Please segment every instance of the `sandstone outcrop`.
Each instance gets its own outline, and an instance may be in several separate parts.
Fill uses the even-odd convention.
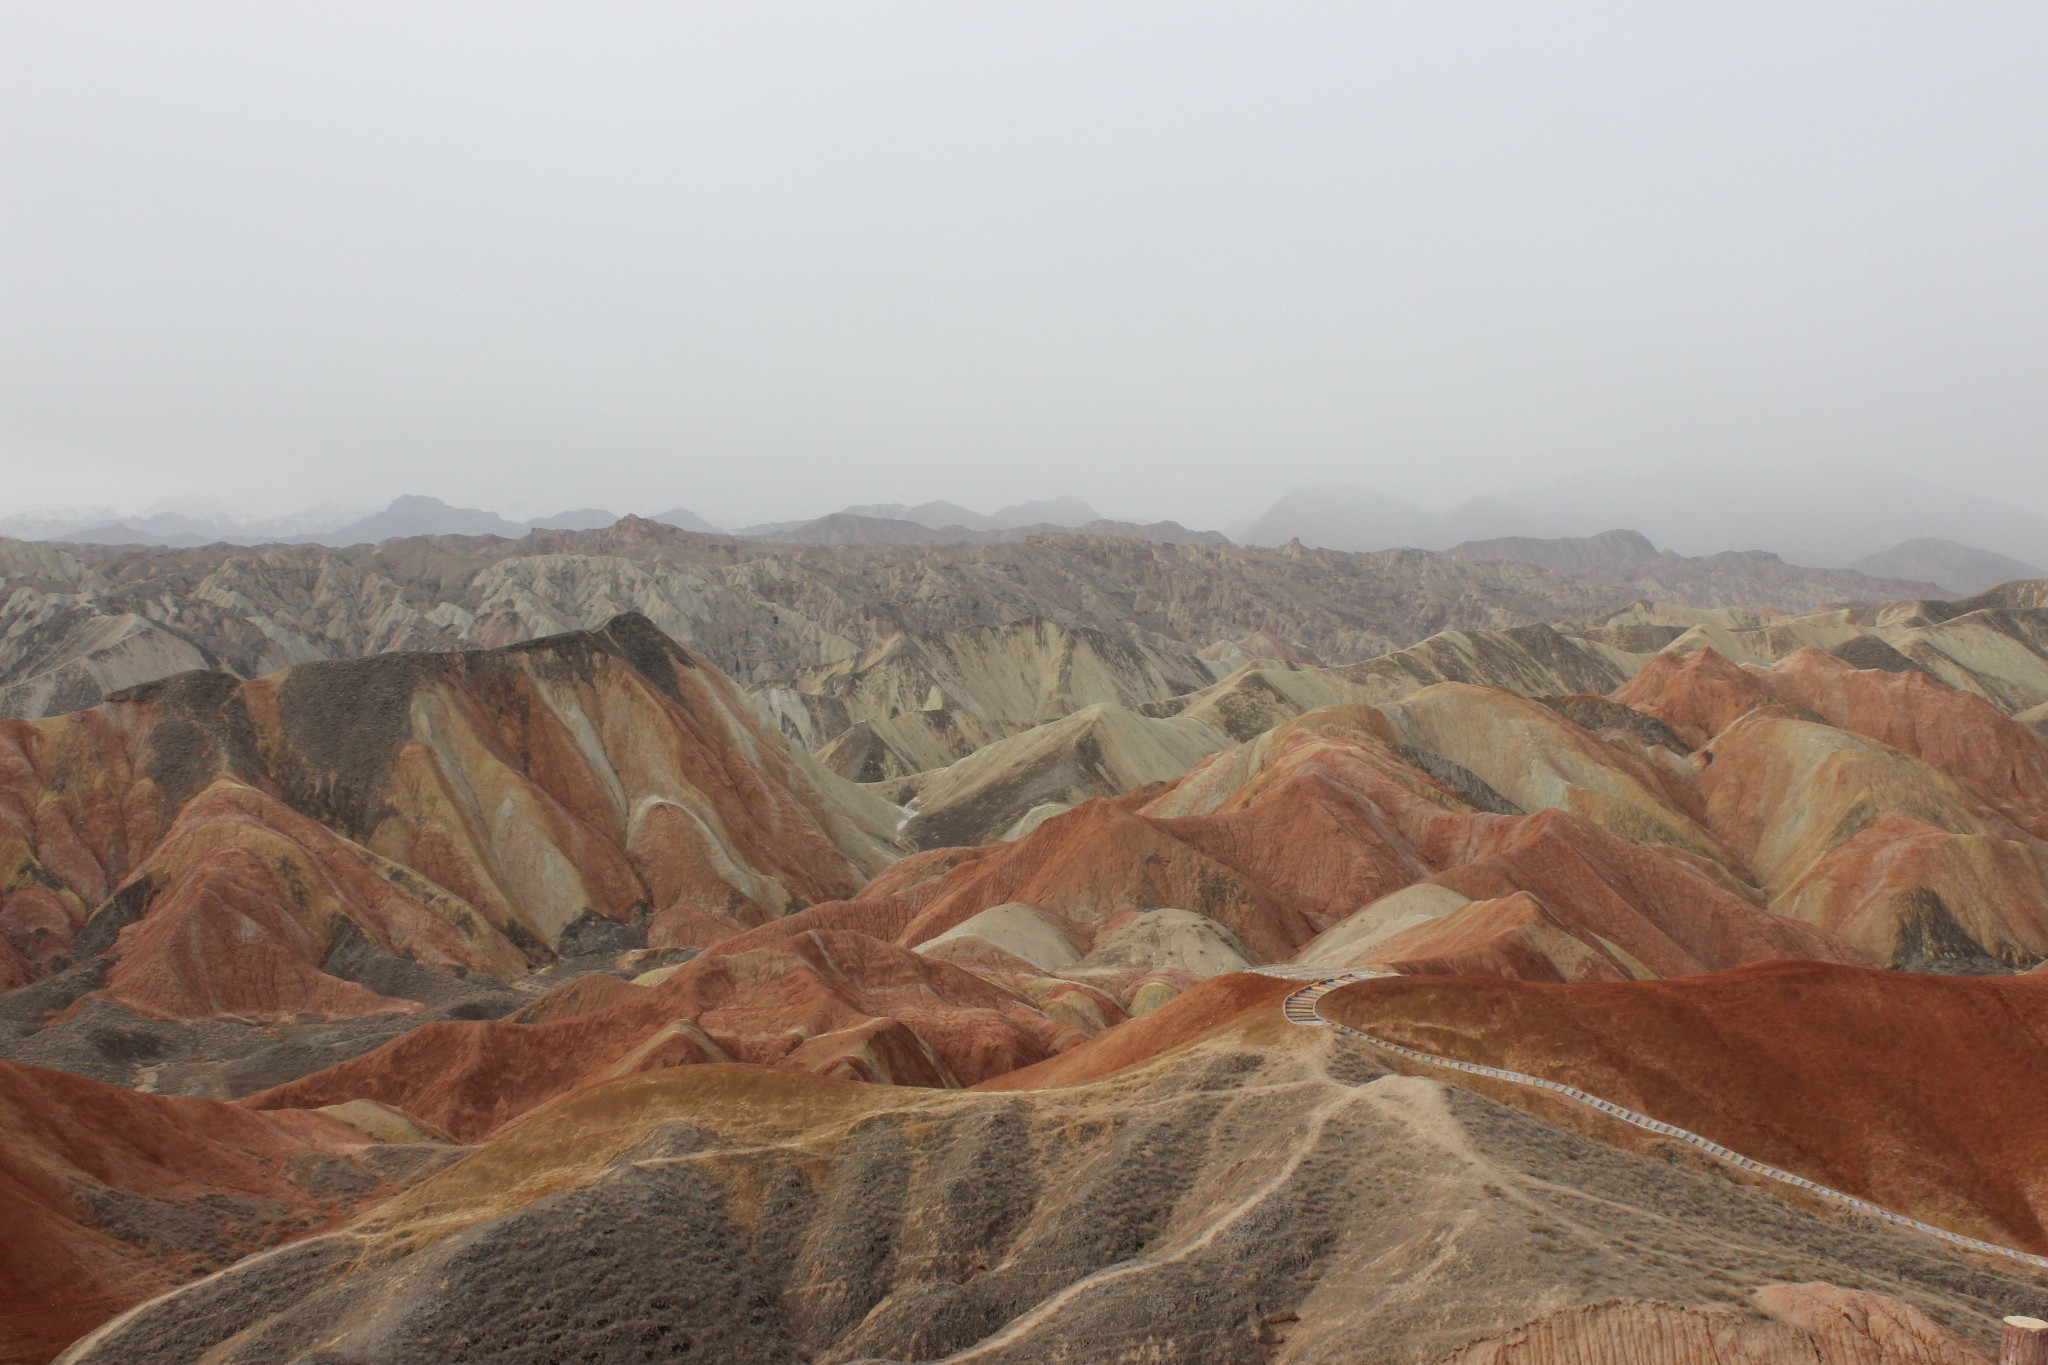
[[[1737,663],[1773,664],[1807,648],[1822,650],[1862,669],[1923,672],[1955,688],[1981,696],[2011,714],[2048,702],[2048,579],[2006,583],[1975,597],[1951,601],[1911,600],[1794,615],[1773,616],[1745,610],[1704,611],[1646,602],[1571,628],[1575,638],[1627,661],[1660,652],[1677,654],[1706,647]]]
[[[1754,868],[1779,912],[1807,920],[1848,941],[1879,963],[1900,966],[2032,965],[2048,953],[2048,845],[1973,797],[1947,774],[1913,757],[1853,733],[1769,710],[1753,713],[1718,736],[1700,782],[1709,825]]]

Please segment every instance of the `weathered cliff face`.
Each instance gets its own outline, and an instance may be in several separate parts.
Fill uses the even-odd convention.
[[[363,983],[398,964],[509,979],[568,954],[603,946],[691,947],[853,890],[890,859],[896,812],[823,771],[753,716],[729,680],[630,615],[604,628],[501,650],[309,664],[247,683],[222,674],[185,674],[63,718],[0,723],[1,968],[15,985],[63,970],[92,995],[159,1019],[342,1017],[417,1007]]]

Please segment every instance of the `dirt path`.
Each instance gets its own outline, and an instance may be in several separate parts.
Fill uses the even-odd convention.
[[[2038,1269],[2048,1269],[2048,1258],[1956,1233],[1895,1212],[1880,1205],[1742,1155],[1710,1139],[1562,1083],[1532,1075],[1431,1054],[1385,1040],[1322,1015],[1319,1004],[1321,997],[1342,986],[1394,973],[1284,966],[1256,969],[1263,974],[1306,981],[1282,1001],[1282,1013],[1290,1022],[1307,1027],[1327,1027],[1372,1047],[1423,1064],[1555,1093],[1632,1125],[1684,1143],[1722,1161],[1765,1178],[1793,1186],[1866,1215],[1931,1236],[1960,1248],[2012,1259]]]

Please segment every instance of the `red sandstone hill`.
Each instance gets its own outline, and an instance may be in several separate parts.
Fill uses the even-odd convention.
[[[366,950],[441,975],[515,979],[586,941],[703,947],[702,955],[640,985],[607,974],[568,979],[503,1020],[442,1018],[229,1106],[195,1110],[66,1077],[21,1090],[22,1132],[118,1126],[273,1124],[227,1140],[249,1171],[167,1139],[132,1177],[91,1176],[156,1204],[58,1202],[21,1246],[107,1248],[107,1209],[142,1208],[153,1238],[191,1216],[177,1197],[274,1200],[295,1231],[341,1210],[342,1196],[264,1194],[281,1162],[358,1158],[309,1108],[372,1099],[463,1141],[488,1141],[536,1111],[620,1077],[707,1062],[743,1062],[843,1080],[989,1089],[1063,1085],[1104,1075],[1270,1006],[1286,988],[1240,971],[1273,960],[1393,968],[1429,1028],[1466,1028],[1477,1057],[1594,1067],[1582,1080],[1642,1085],[1643,1108],[1725,1106],[1730,1146],[1998,1236],[2039,1239],[2037,1194],[2017,1176],[2041,1155],[2015,1147],[1981,1163],[1940,1157],[1986,1114],[1913,1082],[1862,1148],[1780,1118],[1785,1087],[1859,1074],[1852,1046],[1903,1037],[1915,1074],[1979,1075],[2034,1046],[2019,978],[1942,981],[1844,969],[1841,964],[2023,965],[2048,953],[2048,742],[1979,699],[1917,674],[1861,670],[1807,650],[1768,670],[1735,665],[1706,649],[1661,658],[1613,696],[1532,701],[1492,687],[1440,684],[1383,706],[1329,706],[1213,756],[1181,778],[1044,817],[1020,838],[888,861],[882,838],[900,814],[825,773],[751,717],[726,679],[630,618],[602,631],[497,651],[307,667],[253,682],[191,674],[66,718],[0,724],[0,978],[16,986],[92,966],[94,1001],[162,1021],[414,1019],[420,1006],[336,965]],[[1944,1063],[1970,1014],[2003,1010],[1980,1063]],[[110,1301],[157,1285],[115,1251],[99,1270]],[[173,1280],[202,1264],[158,1248],[131,1254]],[[228,1253],[262,1243],[262,1220],[220,1233]],[[1838,1031],[1789,1062],[1767,1052],[1829,1027]],[[1934,1176],[1900,1176],[1896,1152],[1921,1153]],[[1659,1070],[1620,1038],[1672,1059]]]
[[[1376,962],[1406,971],[1588,980],[1679,975],[1779,957],[1856,961],[1844,938],[1880,959],[1992,937],[1975,919],[1955,931],[1923,909],[1913,941],[1871,926],[1859,866],[1885,867],[1884,903],[1997,885],[1992,922],[2027,926],[2032,836],[1998,825],[1997,798],[2023,816],[2042,781],[2025,761],[1999,769],[1986,746],[1944,735],[1982,722],[1983,702],[1916,676],[1864,673],[1812,654],[1760,674],[1698,651],[1646,674],[1603,707],[1696,730],[1747,715],[1755,722],[1703,772],[1495,689],[1444,684],[1387,708],[1329,707],[1209,761],[1171,788],[1085,804],[1014,841],[905,859],[853,896],[849,852],[872,852],[834,794],[733,705],[728,686],[641,625],[487,654],[372,661],[346,704],[295,674],[248,685],[198,679],[17,734],[8,790],[23,875],[1,911],[27,961],[62,962],[80,905],[106,894],[85,942],[111,949],[106,995],[170,1018],[402,1012],[413,1006],[322,970],[340,924],[395,955],[454,970],[516,972],[567,929],[565,901],[584,923],[642,919],[658,941],[726,941],[660,992],[580,1011],[578,1029],[607,1041],[531,1068],[491,1113],[464,1113],[458,1126],[477,1133],[549,1095],[608,1073],[653,1030],[687,1018],[714,1052],[892,1079],[979,1079],[987,1064],[948,1062],[946,1010],[903,1013],[880,1003],[887,985],[777,949],[774,970],[747,969],[715,1000],[690,994],[730,959],[813,930],[856,934],[864,964],[907,950],[964,970],[939,996],[995,988],[1015,1036],[985,1045],[1013,1062],[1147,1008],[1232,959]],[[1912,827],[1882,822],[1835,847],[1783,835],[1786,824],[1832,808],[1798,785],[1814,772],[1778,734],[1850,735],[1850,730],[1791,719],[1781,697],[1796,694],[1969,773],[1972,785],[1929,816],[1930,768],[1906,773]],[[420,1074],[532,1046],[530,1012],[516,1026],[448,1025],[326,1078],[322,1094],[422,1049],[442,1058]],[[904,1044],[762,1048],[749,1040],[814,990],[850,1005],[803,1035],[863,1030]],[[1161,928],[1133,923],[1167,907],[1209,926],[1212,967],[1160,948]],[[722,1010],[757,1019],[722,1040],[698,1016]],[[1864,757],[1890,773],[1913,759],[1873,741]],[[1014,936],[1042,930],[1062,945],[1039,961]],[[337,734],[330,711],[361,702],[360,733]],[[1907,859],[1871,857],[1896,828]],[[1143,927],[1149,949],[1109,942]],[[819,910],[777,918],[808,898]]]
[[[1149,1061],[1248,1016],[1276,1013],[1280,1002],[1302,983],[1253,973],[1235,973],[1202,982],[1154,1012],[1111,1029],[1065,1053],[979,1083],[974,1089],[996,1091],[1050,1088],[1084,1084]]]
[[[148,1095],[56,1071],[0,1061],[0,1204],[7,1224],[0,1238],[0,1361],[41,1361],[112,1313],[263,1247],[330,1226],[435,1165],[431,1151],[377,1145],[369,1135],[330,1115],[299,1112],[263,1113],[204,1099]]]
[[[1421,1050],[1557,1079],[1717,1140],[1741,1153],[1963,1233],[2048,1254],[2048,987],[2041,975],[1975,978],[1917,975],[1812,963],[1771,963],[1681,980],[1577,984],[1413,977],[1362,982],[1325,996],[1321,1009],[1330,1017]]]
[[[1637,677],[1614,692],[1613,699],[1661,719],[1699,749],[1750,710],[1776,702],[1805,711],[1843,730],[1869,737],[1937,768],[2034,835],[2048,838],[2048,739],[1978,696],[1950,687],[1922,671],[1861,669],[1809,646],[1768,669],[1742,668],[1709,649],[1653,657]]]
[[[920,944],[999,904],[1022,902],[1081,926],[1099,924],[1121,905],[1170,905],[1198,911],[1224,925],[1264,961],[1285,960],[1393,894],[1425,880],[1474,901],[1526,893],[1571,936],[1615,963],[1617,972],[1674,975],[1781,957],[1857,960],[1828,936],[1758,908],[1717,862],[1660,838],[1692,823],[1656,782],[1637,778],[1640,761],[1560,719],[1554,725],[1574,733],[1593,784],[1610,771],[1627,784],[1628,802],[1571,782],[1551,783],[1559,807],[1520,815],[1472,771],[1406,747],[1371,707],[1335,707],[1312,713],[1203,766],[1166,793],[1091,803],[1046,821],[1023,839],[905,860],[879,876],[862,896],[891,895],[914,911],[898,941]],[[1520,708],[1521,700],[1486,689],[1465,689],[1464,705]],[[1609,826],[1644,834],[1652,842],[1636,843]],[[1426,957],[1427,939],[1410,939],[1407,946]]]
[[[1885,965],[2031,965],[2048,950],[2048,740],[1981,699],[1915,671],[1860,670],[1812,649],[1802,650],[1769,669],[1742,667],[1706,649],[1656,658],[1612,699],[1664,722],[1699,749],[1697,783],[1708,827],[1743,859],[1777,911],[1818,925]]]
[[[1575,980],[1680,975],[1776,958],[1898,962],[1971,953],[2028,962],[2048,946],[2048,881],[2032,822],[2048,799],[2048,743],[1971,697],[1918,675],[1865,672],[1807,651],[1768,671],[1737,668],[1705,650],[1660,661],[1609,701],[1550,709],[1496,689],[1445,683],[1386,707],[1327,707],[1209,760],[1178,782],[1050,817],[1019,840],[904,859],[858,891],[857,861],[879,864],[872,809],[753,722],[726,682],[643,623],[624,618],[606,632],[497,651],[304,667],[254,684],[197,674],[55,722],[11,723],[0,751],[0,830],[16,871],[0,904],[15,980],[99,952],[104,996],[163,1019],[401,1016],[417,1006],[327,969],[344,938],[437,970],[514,976],[592,926],[719,949],[651,996],[580,1011],[605,1022],[603,1046],[532,1069],[505,1108],[464,1118],[472,1133],[620,1063],[653,1030],[687,1018],[717,1052],[893,1079],[979,1079],[987,1063],[948,1061],[946,1012],[885,1007],[888,984],[777,949],[772,970],[745,969],[715,999],[691,994],[729,960],[812,931],[855,934],[864,965],[915,949],[924,965],[889,967],[906,980],[948,963],[962,974],[937,996],[997,990],[1009,1034],[984,1046],[1014,1062],[1142,1011],[1218,969],[1297,956],[1426,972]],[[849,1006],[801,1024],[802,1037],[865,1029],[893,1044],[762,1048],[814,989]],[[432,1046],[489,1069],[472,1036],[526,1040],[539,1015],[516,1025],[435,1027]],[[1691,765],[1656,738],[1723,735]],[[729,1044],[697,1016],[752,1011]],[[363,1059],[341,1075],[373,1075],[385,1062]]]
[[[1761,908],[1713,861],[1684,849],[1634,843],[1587,816],[1557,808],[1516,816],[1478,810],[1464,798],[1490,800],[1470,773],[1425,769],[1375,734],[1365,708],[1333,708],[1269,737],[1255,771],[1213,789],[1196,775],[1185,790],[1090,802],[1009,843],[927,854],[895,864],[852,900],[823,903],[724,940],[650,989],[624,996],[610,987],[585,1008],[537,1007],[531,1023],[443,1022],[420,1028],[372,1052],[250,1098],[252,1106],[303,1106],[375,1098],[473,1141],[553,1098],[630,1071],[704,1060],[744,1060],[852,1078],[934,1085],[975,1084],[1048,1057],[1215,974],[1328,946],[1322,960],[1381,963],[1411,972],[1494,972],[1551,980],[1685,974],[1780,958],[1858,960],[1829,935]],[[1440,898],[1432,914],[1389,916],[1383,908],[1420,884]],[[1640,827],[1657,830],[1685,816],[1662,805]],[[1626,827],[1626,806],[1610,800],[1592,814]],[[1578,731],[1588,764],[1606,746]],[[1395,935],[1361,934],[1360,915]],[[1616,767],[1633,772],[1640,760],[1617,751]]]
[[[246,683],[218,674],[184,674],[70,716],[0,724],[0,982],[13,985],[105,953],[112,961],[102,992],[138,1012],[162,1018],[342,1016],[412,1007],[323,970],[340,945],[367,941],[369,950],[438,970],[516,976],[564,951],[565,940],[700,945],[803,905],[850,894],[890,856],[877,836],[894,817],[757,723],[729,681],[637,617],[620,617],[605,629],[489,651],[310,664]]]
[[[658,984],[577,1012],[543,1016],[538,1023],[441,1021],[415,1029],[376,1050],[243,1100],[252,1109],[301,1109],[365,1098],[390,1105],[467,1141],[481,1139],[549,1100],[609,1079],[677,1065],[734,1061],[771,1065],[848,1079],[955,1088],[1012,1071],[1079,1041],[1086,1035],[1048,1016],[1032,1000],[945,963],[856,931],[808,928],[817,911],[755,931],[694,959]]]

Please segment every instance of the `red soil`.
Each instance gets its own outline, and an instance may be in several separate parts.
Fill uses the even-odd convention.
[[[348,1199],[321,1200],[294,1181],[290,1159],[308,1154],[343,1155],[363,1148],[364,1135],[324,1115],[294,1112],[263,1114],[212,1100],[148,1095],[61,1072],[0,1061],[0,1207],[6,1210],[6,1230],[0,1238],[0,1361],[42,1361],[114,1313],[265,1244],[330,1226],[387,1191],[379,1189]],[[184,1245],[124,1241],[121,1209],[140,1200],[160,1206],[134,1223],[141,1227],[177,1223],[175,1205],[191,1210],[184,1221],[206,1230]],[[250,1201],[240,1219],[234,1215],[235,1200]]]
[[[141,1012],[172,1018],[331,1016],[407,1008],[319,970],[337,936],[351,928],[381,948],[429,965],[517,975],[545,954],[569,906],[620,919],[647,916],[656,944],[711,941],[801,904],[852,894],[863,878],[850,854],[872,848],[818,788],[799,755],[759,727],[731,682],[632,617],[598,631],[492,651],[308,665],[260,680],[177,682],[70,716],[0,723],[0,985],[18,985],[64,962],[84,921],[118,889],[142,916],[116,939],[107,993]]]
[[[1473,902],[1440,919],[1421,924],[1374,945],[1375,960],[1407,975],[1486,976],[1535,981],[1632,979],[1628,966],[1596,942],[1582,941],[1526,891],[1505,898]]]
[[[1605,939],[1661,976],[1679,976],[1784,957],[1860,963],[1860,956],[1812,926],[1767,912],[1733,891],[1708,863],[1687,860],[1673,850],[1636,845],[1580,817],[1558,810],[1499,820],[1475,827],[1472,842],[1458,851],[1453,868],[1431,879],[1476,900],[1503,898],[1522,890],[1534,894],[1548,911],[1590,945]]]
[[[638,989],[615,1003],[537,1022],[443,1022],[422,1026],[371,1052],[243,1100],[252,1109],[309,1108],[357,1098],[375,1099],[414,1114],[465,1141],[475,1141],[559,1095],[629,1072],[706,1058],[699,1044],[667,1042],[677,1021],[688,1021],[728,1059],[870,1080],[941,1085],[969,1084],[1026,1065],[1080,1040],[1082,1034],[1046,1018],[1025,999],[948,964],[859,933],[809,929],[802,914],[741,936],[695,959],[654,987]]]
[[[2048,1254],[2048,1000],[2048,980],[2040,975],[1951,978],[1788,961],[1678,980],[1554,985],[1481,979],[1401,978],[1361,982],[1324,998],[1328,1016],[1425,1051],[1559,1080],[1717,1140],[1739,1152],[1953,1230]]]
[[[2039,837],[2048,838],[2048,739],[1982,698],[1951,687],[1923,673],[1863,670],[1809,647],[1778,663],[1765,678],[1768,686],[1781,699],[1813,711],[1840,728],[1862,734],[1914,756],[1947,773],[1979,799]]]
[[[1746,712],[1776,700],[1756,671],[1744,668],[1711,649],[1702,648],[1680,653],[1654,655],[1631,680],[1610,694],[1613,700],[1660,719],[1696,750]]]
[[[1250,973],[1234,973],[1205,980],[1154,1011],[1109,1030],[1060,1055],[982,1082],[972,1088],[983,1090],[1043,1089],[1083,1084],[1159,1056],[1254,1012],[1277,1010],[1280,1001],[1303,983]]]

